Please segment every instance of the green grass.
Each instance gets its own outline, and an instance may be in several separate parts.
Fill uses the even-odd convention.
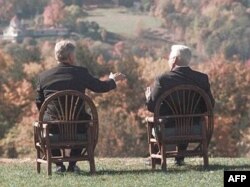
[[[196,158],[186,159],[186,165],[179,167],[175,166],[172,159],[169,159],[167,172],[161,172],[159,168],[155,171],[151,171],[150,166],[145,166],[143,158],[96,158],[97,174],[93,176],[89,175],[88,171],[89,167],[87,162],[79,162],[79,165],[82,170],[80,174],[66,173],[61,175],[53,173],[51,177],[48,177],[46,173],[46,165],[42,164],[42,170],[41,174],[36,174],[36,165],[34,161],[19,161],[21,160],[7,162],[0,159],[0,186],[3,187],[38,187],[42,186],[46,187],[55,186],[65,187],[90,186],[110,187],[115,186],[126,186],[130,187],[135,186],[170,186],[170,187],[174,186],[178,187],[195,186],[200,187],[205,186],[218,187],[223,186],[223,170],[250,170],[250,160],[246,158],[210,158],[210,166],[208,170],[202,170],[202,159]]]
[[[89,15],[90,16],[86,18],[86,20],[93,21],[97,22],[100,26],[108,30],[109,31],[124,35],[130,37],[131,37],[135,36],[136,30],[140,27],[143,29],[159,27],[162,23],[163,21],[159,18],[153,17],[148,15],[134,14],[131,13],[121,8],[116,8],[114,9],[95,9],[91,11],[88,11]]]

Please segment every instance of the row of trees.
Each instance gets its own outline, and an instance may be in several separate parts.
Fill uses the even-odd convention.
[[[157,0],[151,10],[156,14],[164,18],[166,27],[175,34],[172,38],[181,43],[186,43],[196,49],[196,54],[210,57],[209,60],[194,64],[193,68],[209,74],[212,91],[216,100],[215,115],[215,129],[210,149],[210,153],[215,156],[240,156],[249,154],[250,150],[249,141],[249,125],[250,108],[249,104],[250,80],[249,50],[249,0],[234,1],[226,0],[222,1],[192,0],[181,1],[177,0]],[[100,127],[100,136],[96,153],[101,156],[145,156],[148,152],[145,117],[148,113],[144,105],[144,89],[151,84],[155,76],[167,70],[167,62],[156,55],[169,52],[170,47],[166,44],[163,48],[154,46],[152,42],[141,44],[138,39],[133,42],[119,42],[114,46],[83,39],[78,39],[77,57],[79,64],[88,68],[93,75],[104,78],[111,71],[121,71],[127,75],[127,80],[120,83],[116,91],[105,94],[98,94],[88,93],[94,99],[101,120]],[[32,121],[36,119],[38,113],[34,103],[35,93],[35,80],[38,73],[55,65],[53,50],[55,41],[34,40],[28,38],[21,44],[15,44],[1,43],[0,53],[0,156],[15,157],[21,157],[34,154],[33,143]],[[7,18],[10,12],[4,11],[7,9],[11,10],[23,6],[30,1],[35,2],[45,8],[41,10],[44,18],[42,24],[53,25],[63,24],[72,29],[79,29],[83,32],[99,31],[99,25],[85,22],[78,18],[87,16],[81,6],[84,1],[64,0],[44,0],[40,1],[30,0],[21,1],[13,0],[0,0],[0,4],[4,5],[5,9],[0,5],[1,22]],[[114,149],[107,151],[106,147],[111,145]]]
[[[118,57],[112,58],[107,62],[100,54],[96,55],[90,52],[88,44],[85,40],[78,40],[77,57],[79,65],[87,67],[94,76],[105,78],[110,71],[120,71],[127,75],[127,79],[119,84],[116,90],[106,94],[100,94],[88,93],[93,99],[98,109],[98,113],[100,117],[100,130],[98,146],[96,152],[100,156],[146,156],[148,152],[145,117],[149,114],[145,107],[144,89],[151,84],[156,75],[168,70],[166,64],[166,60],[161,59],[155,60],[150,57],[138,57],[130,55],[132,53],[123,53]],[[56,65],[53,54],[54,42],[45,41],[34,44],[27,43],[6,45],[4,49],[0,51],[0,79],[1,83],[0,88],[0,121],[1,125],[0,138],[0,155],[10,157],[21,157],[34,154],[33,143],[33,134],[32,121],[35,121],[38,113],[34,103],[35,93],[35,81],[37,74],[43,70],[48,69]],[[210,146],[210,154],[217,156],[242,156],[250,153],[249,139],[249,125],[250,107],[249,103],[250,81],[250,67],[248,63],[244,64],[237,60],[229,62],[222,56],[217,56],[202,64],[194,65],[193,68],[208,74],[210,78],[211,88],[216,100],[215,115],[215,126],[214,135]],[[114,149],[106,149],[111,146]]]
[[[81,7],[85,5],[97,4],[101,5],[106,4],[116,5],[129,7],[133,6],[133,3],[137,1],[135,0],[21,0],[23,1],[17,0],[1,0],[0,3],[0,23],[3,22],[8,23],[11,18],[18,12],[22,13],[23,18],[29,18],[34,17],[48,11],[48,9],[54,10],[58,8],[59,8],[59,11],[63,11],[63,6],[69,6],[73,5]],[[63,15],[63,12],[54,12],[53,11],[49,13],[52,14],[58,14]],[[60,7],[55,7],[55,6],[59,6]],[[148,1],[150,0],[145,0]],[[57,17],[60,18],[62,17]]]
[[[226,59],[231,60],[235,58],[239,58],[244,61],[248,60],[250,57],[250,43],[249,39],[250,29],[250,1],[246,0],[226,0],[222,1],[214,0],[210,1],[204,0],[199,1],[193,0],[182,1],[176,0],[157,0],[153,11],[154,15],[162,17],[165,21],[165,27],[174,34],[172,38],[176,41],[187,43],[197,49],[198,52],[210,57],[217,53],[223,53]]]
[[[133,4],[136,2],[141,2],[141,5],[149,8],[154,15],[162,17],[165,21],[163,27],[167,28],[170,33],[173,33],[171,40],[184,43],[194,47],[199,53],[206,57],[210,57],[219,52],[223,54],[227,60],[238,58],[243,61],[247,61],[250,57],[249,51],[250,49],[250,2],[247,0],[239,0],[235,1],[227,0],[220,1],[214,0],[210,1],[204,0],[199,1],[193,0],[188,1],[170,0],[157,0],[153,1],[147,0],[138,1],[132,0],[117,1],[118,5]],[[91,31],[90,26],[85,23],[84,18],[88,15],[82,5],[93,3],[115,3],[115,1],[94,1],[96,2],[77,0],[26,0],[22,1],[12,0],[0,0],[0,22],[8,22],[16,12],[22,10],[23,18],[37,17],[34,22],[36,27],[51,26],[63,26],[68,28],[73,31],[87,36],[91,35],[95,38],[102,39],[102,35],[105,36],[107,31],[102,29]]]

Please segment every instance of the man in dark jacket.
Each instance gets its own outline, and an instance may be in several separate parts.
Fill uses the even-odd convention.
[[[77,66],[75,64],[76,59],[75,56],[75,46],[73,42],[65,40],[58,42],[55,46],[55,57],[58,63],[59,64],[55,67],[39,74],[37,82],[37,89],[36,104],[39,111],[41,107],[46,98],[51,94],[57,91],[66,90],[75,90],[85,93],[86,88],[94,92],[101,93],[107,92],[116,88],[116,81],[124,79],[124,75],[120,73],[110,73],[108,80],[102,81],[94,77],[90,74],[86,68]],[[70,162],[68,167],[68,171],[75,171],[80,169],[76,166],[76,162]],[[63,163],[56,163],[58,172],[64,172],[66,169]],[[81,149],[77,150],[72,150],[71,155],[73,156],[80,153]],[[52,150],[52,155],[60,155],[60,150]],[[47,113],[43,116],[46,120],[50,119],[51,115]],[[84,117],[88,118],[88,114]]]
[[[154,84],[152,88],[148,87],[145,93],[146,97],[146,103],[147,107],[150,112],[154,112],[155,106],[158,99],[162,93],[176,86],[186,84],[198,86],[202,89],[207,93],[211,100],[212,105],[214,106],[214,99],[211,93],[208,77],[206,74],[193,70],[188,66],[192,56],[191,51],[187,46],[181,45],[173,45],[171,48],[171,52],[169,56],[168,63],[170,68],[170,72],[166,72],[159,76],[155,78]],[[184,162],[184,157],[179,157],[181,158],[176,158],[176,165],[180,165]],[[184,145],[182,144],[177,146],[179,150],[185,150],[188,145],[186,144]],[[168,110],[166,106],[163,110],[166,114]]]

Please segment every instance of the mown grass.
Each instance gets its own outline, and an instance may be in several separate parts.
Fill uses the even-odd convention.
[[[186,165],[179,167],[175,166],[172,159],[169,160],[168,165],[168,172],[162,172],[158,169],[152,172],[150,166],[145,166],[143,158],[96,158],[97,173],[93,176],[89,175],[88,171],[89,167],[87,162],[79,162],[78,164],[82,170],[80,174],[69,173],[61,174],[62,175],[53,173],[51,177],[48,177],[46,173],[46,165],[42,164],[42,170],[41,174],[36,174],[36,166],[34,160],[29,160],[24,162],[20,161],[14,161],[8,162],[0,160],[0,187],[38,187],[42,186],[46,187],[55,186],[65,187],[90,186],[110,187],[117,186],[126,186],[130,187],[135,186],[141,187],[142,186],[174,186],[178,187],[195,186],[199,187],[208,186],[218,187],[223,186],[223,170],[250,170],[250,160],[246,158],[210,158],[210,166],[208,170],[203,170],[202,165],[202,159],[196,158],[186,159]]]
[[[125,9],[120,8],[108,9],[102,9],[98,8],[100,9],[95,9],[91,11],[88,11],[89,15],[90,16],[85,19],[89,21],[94,21],[96,22],[102,27],[108,30],[109,31],[131,37],[135,36],[137,28],[143,29],[159,27],[163,22],[161,19],[147,15],[138,14],[134,14],[130,12],[129,12]]]

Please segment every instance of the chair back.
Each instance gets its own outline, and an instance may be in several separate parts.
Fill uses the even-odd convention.
[[[188,136],[192,136],[194,132],[193,131],[196,121],[201,120],[207,120],[206,127],[206,133],[208,141],[209,142],[211,138],[213,130],[213,108],[209,96],[200,88],[196,86],[190,85],[179,85],[165,92],[161,95],[157,101],[156,106],[154,112],[154,120],[156,124],[160,126],[160,123],[164,123],[166,128],[171,126],[174,130],[174,135],[178,137]]]
[[[39,124],[47,124],[56,125],[59,131],[58,138],[59,142],[67,142],[76,141],[80,139],[78,131],[79,125],[86,128],[91,127],[91,137],[94,147],[96,146],[98,139],[98,126],[99,128],[98,120],[98,116],[96,108],[93,102],[89,97],[82,93],[74,90],[66,90],[62,91],[59,91],[51,95],[46,99],[41,107],[39,114]]]

